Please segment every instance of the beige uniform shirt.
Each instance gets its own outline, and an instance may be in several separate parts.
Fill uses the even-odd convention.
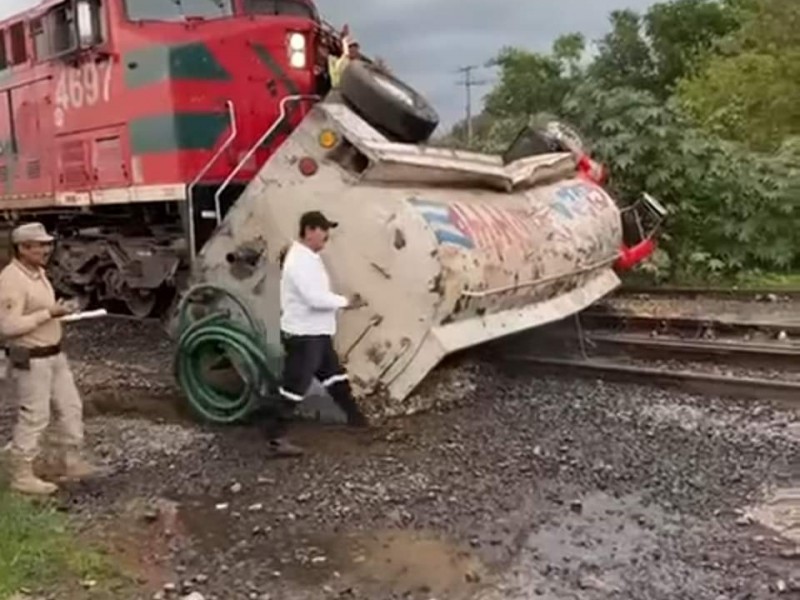
[[[29,348],[46,347],[58,345],[62,338],[62,326],[59,320],[52,318],[49,311],[56,303],[55,293],[43,269],[32,270],[16,260],[12,260],[0,273],[0,334],[5,344]]]

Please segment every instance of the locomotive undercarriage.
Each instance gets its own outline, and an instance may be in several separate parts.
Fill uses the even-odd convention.
[[[160,315],[174,299],[176,290],[181,289],[188,276],[188,253],[179,203],[152,203],[73,210],[22,212],[7,220],[5,227],[8,231],[17,223],[32,220],[41,221],[58,238],[48,272],[59,295],[78,300],[83,308],[102,306],[113,312],[126,312],[141,318]]]
[[[41,221],[58,238],[48,272],[59,296],[78,300],[82,308],[103,307],[114,313],[129,314],[139,318],[166,316],[178,292],[186,287],[190,273],[190,256],[183,202],[156,202],[67,209],[47,209],[6,213],[0,227],[0,263],[10,256],[10,230],[20,222]],[[216,185],[198,185],[194,193],[194,217],[196,248],[198,252],[216,228],[216,222],[207,215],[213,213]],[[221,209],[224,216],[246,186],[234,182],[221,197]]]

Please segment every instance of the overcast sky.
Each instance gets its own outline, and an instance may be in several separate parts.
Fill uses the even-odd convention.
[[[456,85],[458,67],[465,65],[482,65],[504,45],[513,45],[538,50],[547,49],[559,34],[575,31],[583,32],[591,41],[600,37],[608,28],[607,14],[612,10],[629,7],[640,11],[652,4],[652,0],[316,0],[325,18],[337,26],[348,22],[367,55],[383,57],[397,74],[426,94],[440,112],[444,124],[450,124],[462,116],[464,108],[464,89]],[[0,18],[37,2],[29,0],[0,0]],[[492,71],[476,73],[481,79],[491,79]]]

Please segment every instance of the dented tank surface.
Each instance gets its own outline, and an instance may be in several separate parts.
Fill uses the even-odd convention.
[[[567,154],[541,155],[502,165],[501,157],[392,143],[342,104],[319,103],[244,192],[199,256],[195,278],[230,290],[244,300],[267,328],[270,344],[279,342],[279,256],[296,235],[299,216],[307,210],[321,210],[340,223],[323,255],[338,293],[362,295],[368,306],[340,314],[337,348],[346,362],[357,396],[380,399],[380,413],[387,415],[409,412],[408,395],[445,356],[499,337],[523,331],[569,316],[612,291],[620,283],[612,267],[623,239],[618,206],[602,188],[577,177],[573,157]],[[318,164],[316,171],[300,167],[310,158]]]

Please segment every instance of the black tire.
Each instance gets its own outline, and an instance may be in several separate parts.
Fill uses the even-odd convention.
[[[373,126],[387,133],[396,141],[411,143],[420,143],[428,140],[438,125],[439,117],[437,113],[424,97],[407,85],[391,75],[384,73],[377,66],[361,61],[353,61],[347,67],[342,75],[340,90],[342,95],[352,108]],[[411,102],[405,102],[387,89],[385,85],[397,87],[397,95],[404,94]]]

